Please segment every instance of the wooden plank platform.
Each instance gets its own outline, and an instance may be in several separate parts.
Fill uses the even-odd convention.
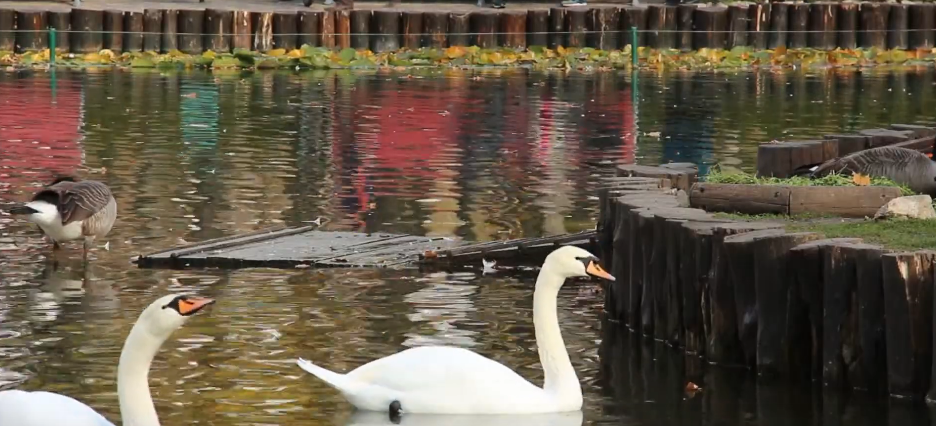
[[[561,245],[575,245],[588,248],[595,243],[595,231],[551,237],[471,243],[449,238],[416,236],[386,233],[365,233],[334,231],[320,231],[310,226],[293,228],[273,228],[242,235],[225,237],[139,256],[135,262],[142,268],[223,268],[227,269],[256,267],[295,268],[363,267],[380,268],[442,267],[448,269],[479,269],[483,267],[482,258],[496,260],[499,267],[538,267],[549,252]]]

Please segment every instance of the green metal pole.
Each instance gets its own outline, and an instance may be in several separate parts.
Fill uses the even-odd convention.
[[[50,59],[50,64],[55,66],[56,58],[56,50],[57,36],[55,27],[49,27],[49,37]]]
[[[631,26],[631,34],[632,40],[631,44],[632,50],[632,64],[635,70],[638,65],[638,34],[636,26]]]

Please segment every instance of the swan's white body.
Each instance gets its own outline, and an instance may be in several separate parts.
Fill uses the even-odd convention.
[[[346,374],[337,374],[300,358],[297,363],[300,367],[337,389],[352,404],[359,409],[370,411],[388,411],[392,403],[398,402],[401,412],[431,414],[524,414],[564,412],[580,410],[583,402],[581,387],[561,336],[556,310],[558,293],[566,278],[591,274],[609,279],[614,279],[599,267],[594,256],[578,247],[566,246],[556,250],[547,257],[538,277],[534,294],[533,318],[538,348],[545,375],[544,387],[540,388],[500,363],[463,348],[434,346],[413,348],[370,362]]]
[[[434,414],[416,414],[403,416],[397,424],[387,414],[371,411],[354,411],[344,426],[581,426],[583,421],[583,414],[581,410],[572,412],[517,415],[513,414],[497,415],[456,415]]]
[[[148,373],[151,362],[162,343],[193,314],[213,301],[206,299],[188,299],[183,296],[170,295],[158,299],[145,309],[132,329],[125,343],[119,360],[117,384],[121,415],[125,426],[159,426],[159,421],[149,392]],[[43,391],[29,392],[17,390],[0,391],[0,426],[115,426],[90,407],[68,396]]]

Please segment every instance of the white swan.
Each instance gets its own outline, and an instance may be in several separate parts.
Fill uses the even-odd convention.
[[[159,420],[149,391],[148,372],[153,359],[163,342],[191,316],[214,301],[210,299],[189,297],[184,295],[169,295],[158,299],[147,307],[137,320],[124,344],[119,361],[117,375],[118,398],[123,424],[129,426],[159,426]],[[51,426],[55,425],[82,426],[115,426],[90,407],[68,396],[43,391],[29,392],[17,390],[0,391],[0,426]]]
[[[433,346],[411,348],[361,366],[346,374],[339,374],[317,366],[301,358],[297,362],[300,367],[337,389],[352,404],[360,410],[434,414],[523,414],[563,412],[580,410],[583,402],[581,387],[561,336],[557,315],[557,295],[566,278],[591,275],[611,280],[615,279],[598,265],[598,259],[587,251],[573,246],[566,246],[555,250],[547,256],[537,279],[533,299],[533,318],[536,340],[545,377],[543,388],[537,387],[504,365],[464,348]]]
[[[370,411],[354,411],[343,426],[482,426],[582,426],[584,416],[581,410],[568,412],[556,413],[524,414],[464,415],[429,414],[409,414],[405,417],[395,418],[390,418],[387,413]]]

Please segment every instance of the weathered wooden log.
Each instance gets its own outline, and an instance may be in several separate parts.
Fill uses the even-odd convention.
[[[888,49],[906,49],[908,46],[908,32],[907,30],[909,21],[908,10],[908,5],[900,3],[891,3],[890,7],[888,27]]]
[[[709,306],[708,294],[711,265],[712,238],[714,234],[714,228],[718,224],[713,222],[687,221],[681,224],[679,246],[681,251],[679,269],[681,277],[681,291],[682,299],[681,306],[684,348],[688,355],[703,356],[705,352],[705,326],[703,308]]]
[[[549,23],[549,47],[553,49],[557,48],[559,46],[568,46],[567,41],[568,38],[566,33],[567,29],[566,21],[568,8],[554,7],[550,8]]]
[[[881,259],[883,247],[866,244],[843,244],[838,246],[846,260],[850,259],[855,265],[855,297],[853,303],[857,305],[857,326],[858,330],[857,345],[860,349],[857,353],[857,360],[849,370],[848,382],[855,388],[877,393],[886,390],[886,351],[884,329],[884,314]]]
[[[103,36],[104,14],[102,10],[96,10],[73,8],[71,12],[72,28],[72,33],[70,39],[70,51],[74,53],[88,53],[97,52],[103,49]]]
[[[887,362],[888,391],[891,395],[921,400],[927,391],[932,369],[933,337],[933,253],[922,251],[911,253],[888,253],[881,256]]]
[[[454,12],[449,15],[448,32],[448,40],[449,46],[470,46],[472,39],[470,36],[471,28],[470,30],[471,14],[469,13],[460,13]]]
[[[708,318],[704,320],[707,327],[705,332],[707,340],[706,357],[709,362],[724,365],[737,365],[744,362],[744,354],[738,334],[739,320],[735,295],[735,282],[731,271],[729,257],[725,250],[725,238],[732,235],[755,232],[759,235],[785,232],[775,224],[751,222],[734,222],[715,227],[712,239],[712,267],[709,292]]]
[[[787,39],[787,46],[791,48],[803,48],[807,46],[808,36],[809,32],[810,8],[809,4],[805,3],[794,3],[789,5],[788,27],[789,31]]]
[[[300,11],[298,14],[298,29],[299,33],[298,42],[300,46],[304,45],[315,46],[321,46],[321,29],[320,25],[322,12],[318,11]],[[235,34],[238,34],[236,23],[235,25]],[[251,34],[248,28],[245,34]],[[235,48],[237,41],[237,36],[235,36]],[[249,48],[249,35],[247,41]],[[246,22],[249,22],[249,18]],[[236,19],[236,11],[235,16]]]
[[[322,46],[328,48],[334,48],[336,44],[335,31],[336,33],[336,18],[334,9],[326,9],[322,14],[322,19],[320,27],[321,29],[321,34]]]
[[[607,270],[612,270],[615,259],[612,243],[615,223],[616,199],[621,196],[636,193],[646,193],[650,191],[659,191],[664,183],[658,179],[652,178],[626,177],[603,178],[602,183],[597,189],[598,193],[599,216],[596,225],[596,237],[598,244],[598,255]],[[665,180],[665,187],[669,188],[669,181]]]
[[[373,11],[373,23],[372,27],[377,35],[372,38],[372,50],[376,52],[386,52],[398,50],[400,47],[400,24],[401,18],[399,10],[391,9],[378,9]]]
[[[859,47],[866,48],[876,47],[884,50],[887,46],[887,33],[889,18],[890,4],[884,3],[867,2],[860,4],[859,41]]]
[[[402,34],[403,46],[409,49],[416,49],[420,48],[422,44],[423,22],[423,12],[409,11],[404,11],[402,14]]]
[[[912,132],[878,128],[876,129],[863,129],[859,131],[859,134],[868,137],[868,144],[869,148],[873,148],[895,144],[908,141],[912,135]]]
[[[647,46],[648,15],[648,10],[647,6],[638,6],[628,5],[622,7],[620,19],[621,19],[620,28],[625,34],[630,31],[632,27],[638,28],[638,46]],[[631,37],[629,34],[620,40],[621,47],[631,44]]]
[[[53,12],[49,11],[47,15],[48,24],[50,28],[54,28],[58,30],[56,34],[56,50],[62,52],[67,52],[70,48],[70,39],[71,21],[70,12]],[[4,49],[0,46],[0,50],[14,51],[15,41],[15,33],[10,32],[9,35],[11,42],[9,49]],[[15,12],[9,11],[11,17],[15,20]],[[0,10],[0,20],[3,20],[3,10]],[[1,32],[0,39],[4,36]],[[0,31],[2,31],[2,26],[0,26]]]
[[[781,178],[786,178],[792,176],[797,171],[807,167],[819,164],[831,159],[838,157],[837,143],[833,140],[802,141],[793,141],[778,143],[765,143],[758,146],[756,171],[758,176],[771,176]]]
[[[447,37],[449,25],[449,13],[445,12],[439,12],[427,11],[424,15],[424,30],[426,34],[425,46],[436,48],[443,48],[447,46]]]
[[[273,15],[273,44],[275,48],[282,48],[288,51],[298,48],[297,42],[298,24],[297,20],[298,16],[295,12],[275,12]]]
[[[335,12],[335,26],[336,44],[338,48],[343,49],[351,46],[351,18],[350,20],[351,10],[348,8],[337,8]]]
[[[823,334],[822,349],[822,382],[824,386],[843,390],[848,381],[848,371],[855,366],[857,360],[859,344],[858,320],[856,276],[857,267],[854,258],[848,258],[838,245],[829,245],[822,253],[823,262],[822,299]]]
[[[842,3],[838,5],[838,18],[837,27],[838,31],[837,42],[838,47],[845,49],[856,49],[857,43],[858,13],[859,4],[855,3]]]
[[[824,135],[822,138],[835,141],[837,148],[838,156],[845,156],[855,152],[861,151],[869,148],[869,137],[864,135],[846,134],[835,134],[831,135]]]
[[[162,37],[164,29],[163,23],[165,11],[156,9],[145,9],[143,12],[143,30],[145,34],[143,36],[143,51],[159,52],[162,48]]]
[[[676,33],[677,27],[676,18],[676,8],[672,6],[657,4],[650,4],[648,7],[647,28],[649,31],[647,35],[647,45],[656,49],[661,49],[672,48],[676,46]]]
[[[697,181],[697,169],[684,162],[685,166],[666,167],[666,165],[656,166],[646,166],[633,164],[627,165],[621,165],[616,168],[616,175],[623,177],[627,176],[640,177],[649,177],[663,179],[670,179],[672,187],[688,191],[692,184]]]
[[[696,10],[693,20],[695,33],[693,40],[693,45],[695,49],[708,48],[724,48],[725,46],[728,15],[728,8],[723,6],[714,6],[710,7],[701,7]]]
[[[162,52],[168,52],[172,50],[177,50],[179,46],[178,29],[179,15],[178,10],[169,9],[162,12],[162,32],[160,44]]]
[[[737,4],[732,4],[728,10],[728,32],[726,40],[726,48],[730,49],[735,47],[746,46],[749,44],[748,33],[748,28],[749,14],[747,5]]]
[[[548,46],[549,42],[549,10],[545,9],[530,9],[527,13],[527,22],[526,26],[528,31],[527,42],[527,46]],[[616,24],[614,29],[617,30]]]
[[[506,11],[500,15],[500,45],[505,47],[518,48],[526,48],[527,31],[526,27],[527,21],[527,13],[524,11]]]
[[[908,5],[908,26],[909,32],[908,47],[911,49],[932,49],[936,44],[936,21],[936,6],[932,3],[918,3]]]
[[[891,200],[901,196],[900,188],[894,187],[872,186],[838,187],[807,187],[792,187],[790,195],[790,215],[817,214],[834,214],[842,217],[855,218],[872,217],[877,210]]]
[[[252,50],[264,52],[272,50],[274,48],[273,39],[273,12],[259,12],[252,15],[253,43],[253,48]]]
[[[116,53],[120,53],[123,51],[124,39],[124,11],[107,10],[103,12],[103,32],[102,48],[111,50]]]
[[[16,34],[14,31],[16,28],[16,12],[11,9],[0,9],[0,51],[6,51],[11,52],[16,50]],[[55,27],[60,30],[64,28]],[[64,46],[68,46],[67,42]]]
[[[620,8],[611,6],[613,7],[597,7],[590,9],[588,16],[588,23],[587,28],[590,32],[588,38],[588,46],[604,50],[612,50],[618,48],[618,31],[620,23]]]
[[[232,48],[233,20],[233,12],[228,10],[206,9],[205,14],[204,35],[204,47],[208,50],[216,52],[230,52]]]
[[[912,132],[910,136],[911,139],[916,139],[936,136],[936,125],[930,125],[898,124],[892,124],[889,128],[899,131],[907,131]]]
[[[807,37],[809,47],[820,49],[830,50],[835,49],[838,8],[836,3],[820,2],[809,3],[809,19],[808,24],[809,36]]]
[[[771,23],[772,11],[772,3],[756,3],[751,5],[747,9],[747,20],[749,24],[748,29],[748,43],[755,49],[762,50],[767,48],[769,39],[769,32]]]
[[[767,48],[774,49],[781,47],[786,47],[788,42],[789,16],[789,9],[787,3],[769,3],[770,7],[770,17],[769,28],[770,32],[767,43]]]
[[[18,31],[15,37],[16,51],[21,53],[28,51],[40,51],[48,47],[47,28],[47,13],[43,11],[16,11],[16,24]]]
[[[701,182],[693,185],[689,192],[690,206],[712,212],[720,212],[750,214],[789,214],[791,189],[787,186],[775,185],[743,185],[708,183]]]
[[[581,9],[570,9],[567,13],[567,29],[568,33],[567,44],[568,47],[586,47],[586,29],[588,11]]]
[[[694,13],[698,6],[695,4],[681,4],[677,6],[677,48],[683,51],[688,51],[692,50],[693,28]]]
[[[143,12],[131,11],[123,12],[123,27],[126,32],[123,36],[123,50],[130,52],[138,52],[144,50],[145,31],[144,16]]]
[[[351,41],[351,47],[355,49],[370,49],[370,44],[369,35],[371,32],[371,20],[373,12],[369,9],[357,9],[351,11],[351,30],[352,34]],[[376,17],[374,20],[374,25],[376,28]]]
[[[652,337],[655,324],[653,311],[655,296],[655,290],[653,286],[653,255],[654,251],[653,214],[652,208],[643,208],[633,211],[636,228],[634,234],[640,245],[636,250],[642,253],[642,264],[640,268],[641,276],[639,281],[642,288],[636,311],[639,316],[635,330],[645,337]],[[631,265],[637,265],[633,261]]]
[[[184,9],[179,11],[178,30],[179,28],[179,50],[185,53],[192,54],[199,54],[204,51],[203,40],[203,34],[205,18],[205,10]]]
[[[485,11],[472,13],[470,19],[471,27],[471,32],[476,34],[474,44],[482,48],[494,48],[497,44],[497,32],[499,20],[499,13]]]

